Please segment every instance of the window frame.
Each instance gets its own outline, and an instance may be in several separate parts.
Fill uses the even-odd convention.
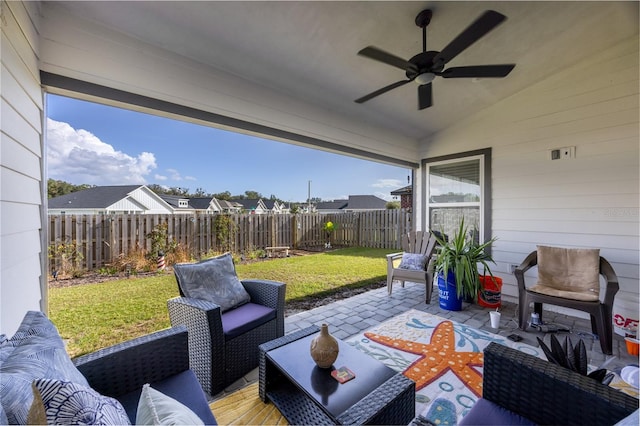
[[[464,207],[478,204],[475,202],[447,203],[429,203],[429,167],[437,164],[450,163],[468,160],[472,160],[476,158],[480,158],[480,188],[481,192],[479,209],[480,217],[479,230],[480,234],[479,237],[481,242],[488,241],[492,236],[492,198],[491,183],[492,179],[491,166],[491,147],[477,150],[463,152],[442,156],[427,158],[421,161],[423,189],[422,206],[422,229],[430,229],[430,207],[437,205],[447,206],[452,207],[452,205]],[[491,253],[491,247],[488,247],[487,253]]]

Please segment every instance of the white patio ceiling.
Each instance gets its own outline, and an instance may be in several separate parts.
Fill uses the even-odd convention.
[[[429,136],[566,68],[591,55],[595,55],[638,32],[638,2],[439,2],[279,2],[269,1],[189,2],[151,1],[129,2],[72,2],[55,2],[72,16],[88,20],[210,67],[215,71],[223,71],[267,90],[256,92],[258,97],[271,92],[293,97],[317,108],[335,113],[362,126],[381,126],[404,143],[428,142]],[[363,104],[353,103],[355,99],[404,78],[404,71],[356,55],[360,49],[372,45],[407,59],[422,50],[422,32],[414,23],[416,14],[427,7],[433,10],[433,18],[427,30],[427,46],[429,50],[440,50],[488,8],[507,15],[507,20],[451,61],[447,66],[516,63],[515,69],[504,79],[445,79],[437,77],[433,84],[433,106],[420,112],[417,108],[417,85],[413,83],[396,89]],[[289,114],[295,115],[296,105],[292,105]]]

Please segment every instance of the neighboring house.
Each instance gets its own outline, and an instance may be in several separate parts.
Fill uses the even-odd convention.
[[[326,201],[318,202],[315,206],[316,211],[323,213],[338,213],[344,211],[343,209],[347,206],[348,200],[345,199],[341,200]]]
[[[341,210],[353,212],[358,211],[378,210],[382,210],[386,209],[387,201],[373,195],[350,195],[346,206]]]
[[[127,185],[123,186],[99,186],[48,199],[48,214],[52,215],[71,214],[120,214],[124,213],[135,214],[170,214],[174,212],[174,208],[168,203],[144,185]]]
[[[237,201],[233,201],[221,200],[214,199],[220,207],[221,211],[224,213],[236,213],[240,212],[243,208],[242,204],[238,203]]]
[[[275,200],[264,200],[265,199],[262,200],[268,212],[274,214],[281,214],[288,213],[289,209],[286,207],[284,203],[280,203],[279,201]]]
[[[196,210],[192,203],[190,198],[174,195],[159,194],[160,199],[161,198],[172,207],[172,213],[181,214],[195,214]]]
[[[219,201],[215,198],[209,197],[183,197],[171,195],[160,195],[164,200],[174,208],[174,213],[179,213],[212,214],[225,212]]]
[[[411,184],[402,188],[395,190],[390,193],[393,196],[400,196],[400,208],[407,209],[412,208],[413,200],[413,188]]]
[[[325,213],[331,213],[348,212],[386,209],[387,201],[372,195],[350,195],[348,199],[344,200],[345,199],[330,201],[325,201],[317,203],[315,207],[318,212]]]
[[[241,205],[243,210],[248,213],[255,214],[265,214],[270,212],[262,199],[239,199],[234,201]]]

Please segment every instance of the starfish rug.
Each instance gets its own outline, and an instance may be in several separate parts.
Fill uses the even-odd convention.
[[[416,383],[416,415],[420,414],[435,425],[454,425],[461,419],[482,395],[483,349],[491,342],[499,343],[538,357],[545,358],[541,349],[521,342],[513,342],[502,336],[475,328],[431,314],[415,310],[410,310],[397,316],[347,340],[350,345],[380,361],[394,370],[401,372]]]

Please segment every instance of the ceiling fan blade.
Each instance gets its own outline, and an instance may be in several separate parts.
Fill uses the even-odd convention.
[[[358,52],[358,55],[364,56],[374,60],[376,60],[401,69],[405,71],[409,70],[418,71],[417,66],[403,59],[392,54],[379,49],[372,46],[368,46]]]
[[[448,68],[438,75],[444,78],[467,78],[471,77],[492,78],[504,77],[508,75],[515,66],[515,64],[505,64],[501,65],[486,65],[474,66],[456,67]]]
[[[363,103],[373,98],[389,91],[393,89],[405,85],[413,80],[402,80],[384,87],[375,91],[354,101],[357,103]]]
[[[506,19],[506,16],[492,10],[487,10],[475,21],[461,33],[440,52],[433,59],[433,64],[446,64],[468,47],[486,34]]]
[[[418,86],[418,109],[421,110],[432,106],[432,83],[429,83]]]

